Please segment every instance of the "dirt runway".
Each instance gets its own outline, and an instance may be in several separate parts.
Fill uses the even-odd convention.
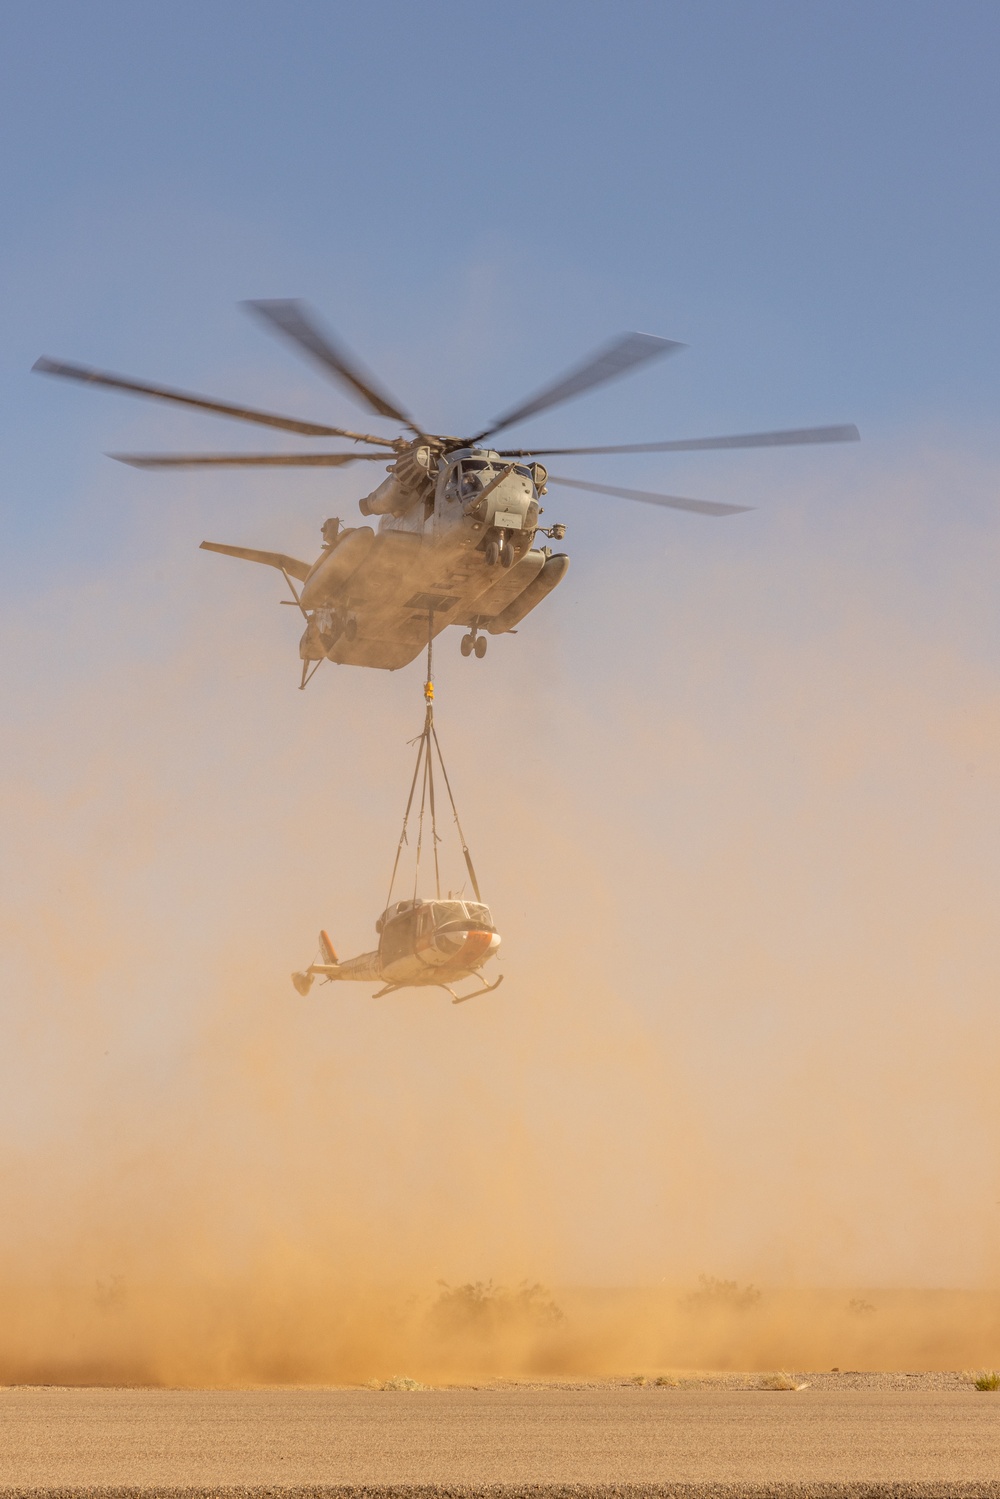
[[[969,1391],[810,1390],[790,1392],[632,1388],[472,1389],[412,1391],[322,1390],[183,1391],[15,1387],[0,1391],[0,1492],[107,1490],[170,1493],[322,1492],[333,1488],[404,1492],[433,1485],[437,1492],[590,1490],[703,1494],[1000,1494],[1000,1398]]]

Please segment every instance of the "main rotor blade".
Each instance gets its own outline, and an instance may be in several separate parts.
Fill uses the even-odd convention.
[[[669,441],[650,444],[634,444],[610,446],[506,451],[499,455],[505,457],[517,457],[695,451],[723,449],[737,449],[860,441],[860,434],[857,427],[851,424],[707,438]]]
[[[365,460],[385,461],[387,456],[384,452],[374,453],[321,454],[137,454],[110,453],[106,455],[116,461],[142,469],[165,468],[232,467],[267,466],[272,467],[337,467]]]
[[[388,439],[329,426],[307,422],[218,401],[64,361],[56,361],[43,356],[32,367],[34,371],[124,391],[129,393],[192,407],[212,413],[309,436],[324,436],[341,437],[392,448],[395,444]]]
[[[550,474],[547,479],[547,484],[555,484],[597,494],[614,496],[653,505],[717,517],[746,512],[755,507],[717,503],[603,485],[554,476]]]
[[[412,419],[384,389],[380,389],[373,376],[336,344],[329,334],[321,331],[302,303],[292,300],[249,300],[242,305],[309,354],[328,371],[344,382],[376,413],[399,421],[415,432],[420,433]]]
[[[682,343],[632,331],[617,338],[563,376],[521,404],[494,420],[490,427],[470,440],[475,444],[520,420],[568,400],[600,384],[604,383],[653,358],[675,352],[685,347]]]

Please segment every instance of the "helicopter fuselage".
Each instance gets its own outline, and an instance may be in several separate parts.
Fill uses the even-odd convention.
[[[324,960],[292,976],[297,991],[307,994],[314,978],[384,984],[383,993],[410,987],[447,987],[478,975],[480,967],[499,950],[501,939],[494,927],[489,909],[483,903],[457,900],[425,900],[415,899],[397,902],[384,912],[375,926],[380,938],[377,950],[339,961],[325,933],[319,935]]]
[[[278,566],[304,584],[297,598],[308,622],[299,647],[303,662],[327,660],[337,663],[395,670],[411,662],[447,625],[459,624],[468,630],[466,654],[484,652],[482,633],[493,635],[511,630],[564,578],[570,559],[534,545],[539,526],[539,481],[544,494],[544,468],[510,461],[487,449],[464,448],[437,459],[437,467],[412,486],[401,481],[394,464],[386,480],[360,502],[361,513],[379,517],[377,531],[369,526],[339,530],[312,566],[284,556],[209,543],[205,547]],[[418,466],[407,453],[406,477]]]

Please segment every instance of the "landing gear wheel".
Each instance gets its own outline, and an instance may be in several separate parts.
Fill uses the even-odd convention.
[[[478,659],[482,659],[486,653],[488,642],[486,636],[479,636],[475,639],[474,646],[475,654]]]
[[[501,563],[504,568],[509,568],[515,560],[516,554],[512,546],[508,541],[504,546],[501,555]]]
[[[492,567],[496,565],[500,557],[500,549],[497,542],[491,540],[487,545],[485,549],[485,559],[487,566]]]
[[[469,633],[462,637],[460,647],[462,656],[467,657],[471,655],[475,645],[474,637]]]

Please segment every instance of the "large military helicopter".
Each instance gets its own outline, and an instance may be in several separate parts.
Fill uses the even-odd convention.
[[[348,529],[335,517],[322,526],[323,552],[313,564],[282,553],[206,541],[201,547],[281,570],[307,625],[300,643],[303,686],[322,661],[396,670],[412,661],[432,637],[452,623],[463,627],[462,655],[484,656],[488,637],[512,631],[564,578],[570,559],[535,543],[538,536],[562,541],[565,524],[542,525],[540,500],[552,485],[716,517],[737,514],[751,508],[611,486],[550,474],[539,457],[717,450],[856,441],[860,435],[853,424],[692,439],[571,448],[495,449],[488,444],[499,432],[685,345],[634,331],[621,336],[472,436],[429,434],[326,332],[301,302],[248,301],[248,310],[314,360],[372,412],[405,427],[406,435],[388,437],[285,417],[42,357],[35,370],[310,437],[337,437],[365,447],[334,452],[167,454],[112,454],[118,461],[146,469],[245,467],[338,467],[360,461],[387,462],[387,478],[359,502],[363,516],[380,516],[377,532],[367,525]]]

